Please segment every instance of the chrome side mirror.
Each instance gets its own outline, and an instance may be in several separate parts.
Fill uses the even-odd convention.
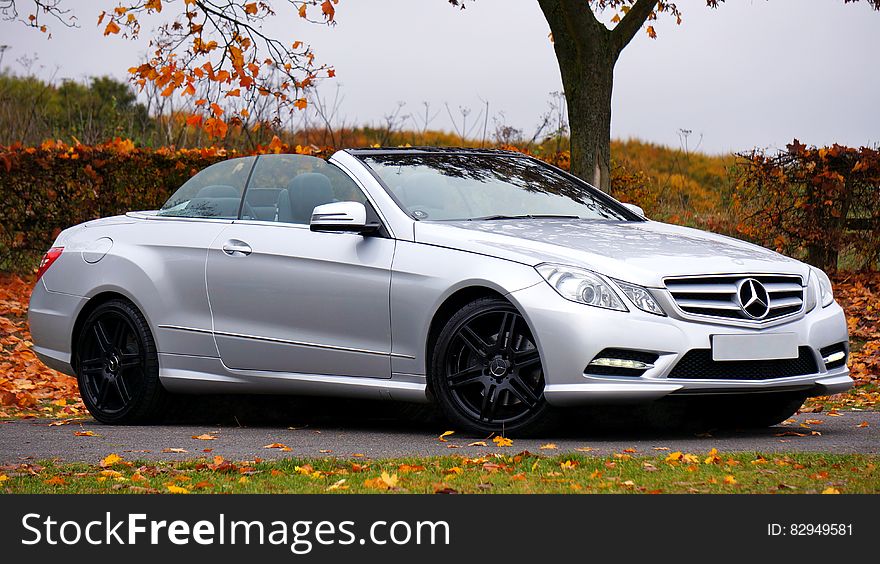
[[[634,204],[621,202],[623,206],[627,208],[630,211],[640,216],[641,217],[646,218],[646,215],[643,209],[639,206]]]
[[[314,208],[310,222],[310,230],[315,231],[348,232],[367,234],[375,232],[381,227],[379,223],[368,223],[366,209],[364,205],[358,202],[348,201],[344,202],[337,202],[321,205]]]

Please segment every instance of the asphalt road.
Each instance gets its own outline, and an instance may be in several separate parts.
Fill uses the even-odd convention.
[[[511,448],[499,448],[488,439],[487,446],[467,446],[481,438],[453,434],[443,443],[437,436],[448,428],[441,422],[419,422],[377,411],[371,404],[353,411],[346,408],[338,412],[316,411],[312,403],[313,410],[281,421],[274,417],[248,415],[243,425],[238,415],[231,417],[206,412],[175,423],[156,426],[106,426],[89,419],[79,419],[64,425],[50,426],[50,419],[0,422],[0,463],[56,458],[66,461],[96,462],[113,451],[127,459],[177,460],[218,455],[230,460],[269,459],[287,457],[349,457],[360,455],[370,458],[406,456],[478,455],[487,452],[518,452],[522,450],[552,454],[576,451],[602,455],[634,449],[641,454],[656,454],[659,449],[697,453],[716,448],[721,452],[750,451],[781,452],[880,453],[880,412],[841,412],[837,417],[825,413],[799,414],[785,424],[772,428],[751,431],[697,432],[671,428],[664,424],[626,416],[622,425],[618,414],[602,414],[590,421],[571,420],[553,435],[535,439],[515,439]],[[289,446],[290,451],[263,448],[273,442]],[[556,443],[556,450],[539,450],[545,443]],[[93,432],[96,436],[76,436],[76,432]],[[213,440],[194,439],[200,435],[214,436]],[[170,452],[166,449],[182,449],[186,452]]]

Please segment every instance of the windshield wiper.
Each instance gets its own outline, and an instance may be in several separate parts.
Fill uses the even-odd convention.
[[[499,214],[473,218],[469,218],[468,221],[481,221],[504,220],[529,219],[581,219],[581,217],[576,215],[537,214],[515,215],[503,215]]]

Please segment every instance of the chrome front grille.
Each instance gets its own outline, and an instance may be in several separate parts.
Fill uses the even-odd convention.
[[[665,279],[665,284],[677,306],[686,314],[738,321],[764,322],[794,314],[802,310],[804,302],[804,289],[801,277],[794,275],[755,275],[741,274],[669,278]]]

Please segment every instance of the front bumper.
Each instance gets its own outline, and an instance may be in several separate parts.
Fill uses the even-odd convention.
[[[848,368],[844,366],[827,370],[818,349],[849,340],[844,312],[836,302],[825,308],[820,307],[792,321],[765,328],[741,327],[646,314],[628,304],[629,312],[611,311],[570,302],[557,294],[548,284],[541,283],[508,295],[529,322],[541,353],[545,379],[545,396],[551,405],[576,405],[594,403],[646,402],[670,395],[744,394],[795,391],[813,396],[840,393],[853,386]],[[800,346],[808,346],[816,358],[817,373],[777,378],[770,375],[760,380],[668,378],[676,363],[690,350],[711,348],[711,336],[764,333],[795,333]],[[629,349],[659,354],[653,367],[640,376],[603,376],[586,374],[585,370],[590,361],[606,348]]]

